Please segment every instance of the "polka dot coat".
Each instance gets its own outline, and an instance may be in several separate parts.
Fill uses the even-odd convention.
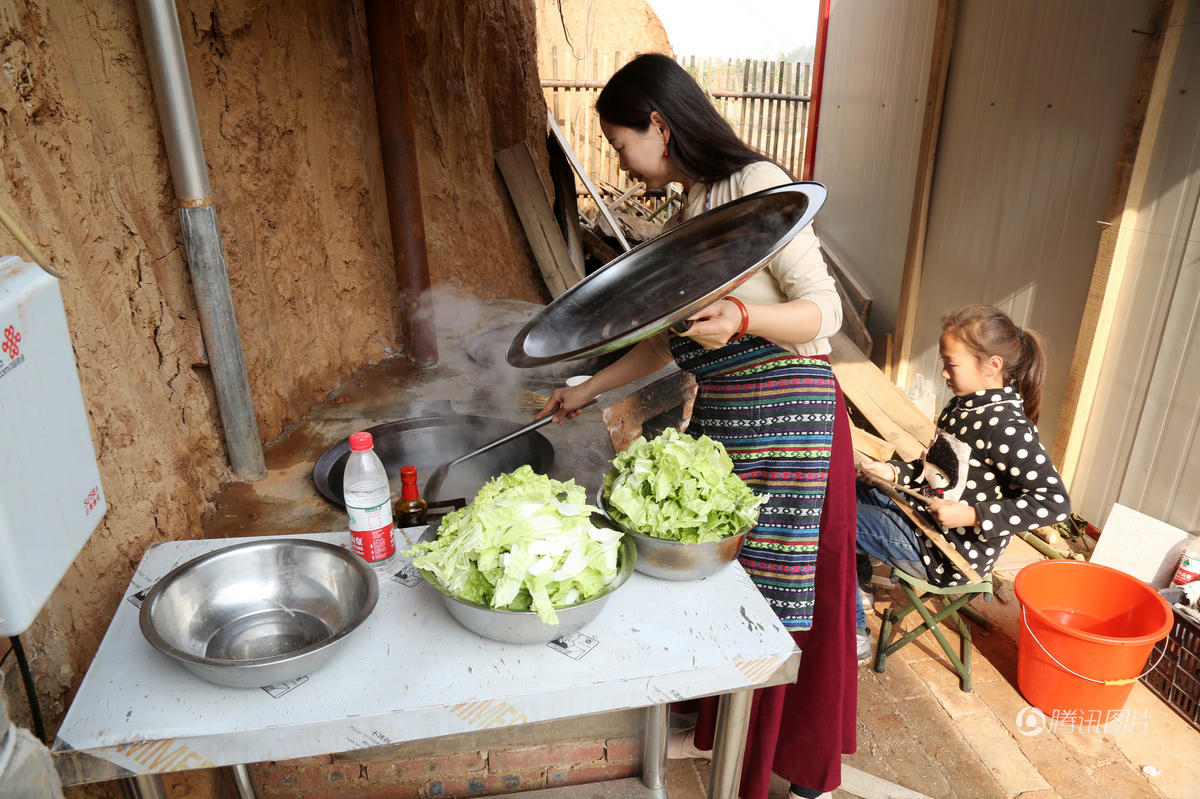
[[[958,499],[974,507],[979,522],[975,527],[940,528],[946,538],[982,576],[990,573],[1014,532],[1033,529],[1066,520],[1072,510],[1060,476],[1039,440],[1037,428],[1025,415],[1020,395],[1012,386],[1001,389],[987,389],[962,397],[953,397],[939,415],[937,436],[950,445],[938,449],[961,453],[962,467],[957,474],[952,467],[951,491],[944,493],[946,499]],[[946,586],[970,582],[923,536],[917,535],[933,583]],[[934,450],[933,444],[922,459],[910,462],[895,462],[901,484],[930,492],[926,483],[928,454]],[[920,504],[915,510],[937,530],[939,525]]]

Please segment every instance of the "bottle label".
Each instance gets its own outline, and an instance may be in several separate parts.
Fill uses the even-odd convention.
[[[1181,559],[1173,579],[1173,583],[1177,585],[1185,585],[1196,580],[1200,579],[1200,556],[1185,554]]]
[[[382,504],[366,508],[347,506],[353,551],[367,562],[377,562],[392,556],[395,551],[392,510],[388,501]]]

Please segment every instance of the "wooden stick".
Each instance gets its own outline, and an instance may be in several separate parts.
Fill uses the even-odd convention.
[[[1043,555],[1052,559],[1065,559],[1067,556],[1056,550],[1040,538],[1029,531],[1018,531],[1017,535],[1033,548]]]
[[[858,477],[882,489],[889,488],[906,494],[920,501],[924,504],[929,505],[932,500],[923,494],[900,484],[879,477],[861,468],[857,468],[857,473]]]
[[[876,487],[895,502],[898,507],[910,520],[958,570],[972,582],[982,582],[982,577],[971,567],[969,563],[942,534],[933,528],[914,512],[896,489],[899,489],[920,499],[928,504],[929,499],[909,489],[878,477],[859,469],[859,474],[864,476],[868,482]]]

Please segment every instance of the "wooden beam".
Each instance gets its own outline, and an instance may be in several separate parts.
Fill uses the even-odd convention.
[[[842,265],[841,261],[825,246],[820,246],[820,253],[838,283],[845,292],[860,319],[865,323],[869,317],[872,304],[872,300],[868,292],[858,279]]]
[[[559,296],[583,277],[582,271],[574,265],[564,239],[555,219],[550,203],[527,144],[523,142],[515,146],[495,153],[495,160],[507,187],[546,285],[553,297]]]
[[[553,206],[558,223],[566,242],[571,259],[581,275],[586,273],[584,250],[581,238],[581,230],[574,173],[569,161],[555,137],[548,134],[547,139],[551,176],[555,191],[555,201]]]
[[[1077,468],[1087,423],[1109,340],[1122,284],[1127,280],[1132,242],[1137,235],[1138,216],[1159,131],[1169,85],[1179,52],[1182,27],[1188,11],[1189,0],[1157,0],[1154,10],[1153,32],[1145,38],[1125,119],[1115,172],[1105,213],[1098,251],[1067,381],[1053,455],[1069,490]]]
[[[591,180],[586,170],[574,152],[554,117],[548,110],[548,124],[552,135],[557,138],[563,151],[585,187],[598,207],[599,214],[597,220],[604,232],[615,237],[625,251],[632,248],[617,225],[604,201],[602,196]]]
[[[839,332],[831,340],[832,351],[830,357],[834,372],[847,399],[901,458],[907,461],[919,458],[935,433],[935,425],[932,419],[926,418],[900,389],[883,375],[882,371],[863,354],[844,333]]]
[[[903,386],[907,378],[908,361],[911,356],[924,259],[930,199],[946,88],[955,32],[958,0],[939,0],[931,50],[925,109],[903,270],[891,370],[897,384]]]
[[[890,460],[895,454],[894,447],[886,441],[851,424],[852,447],[855,452],[876,461]],[[537,408],[542,407],[544,403]]]

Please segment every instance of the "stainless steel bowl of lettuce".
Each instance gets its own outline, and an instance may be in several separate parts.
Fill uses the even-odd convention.
[[[572,480],[564,483],[534,472],[528,465],[494,478],[483,486],[470,504],[443,517],[434,541],[421,542],[405,552],[426,581],[441,593],[447,609],[463,626],[487,638],[509,643],[546,643],[583,627],[600,613],[608,597],[628,579],[637,559],[636,547],[586,499],[586,491]]]
[[[638,553],[636,571],[658,578],[676,580],[696,580],[713,574],[737,557],[744,535],[756,524],[760,505],[766,500],[752,491],[733,471],[733,463],[720,443],[706,436],[693,437],[669,428],[651,441],[641,437],[616,456],[600,490],[599,503],[606,514],[634,540]]]

